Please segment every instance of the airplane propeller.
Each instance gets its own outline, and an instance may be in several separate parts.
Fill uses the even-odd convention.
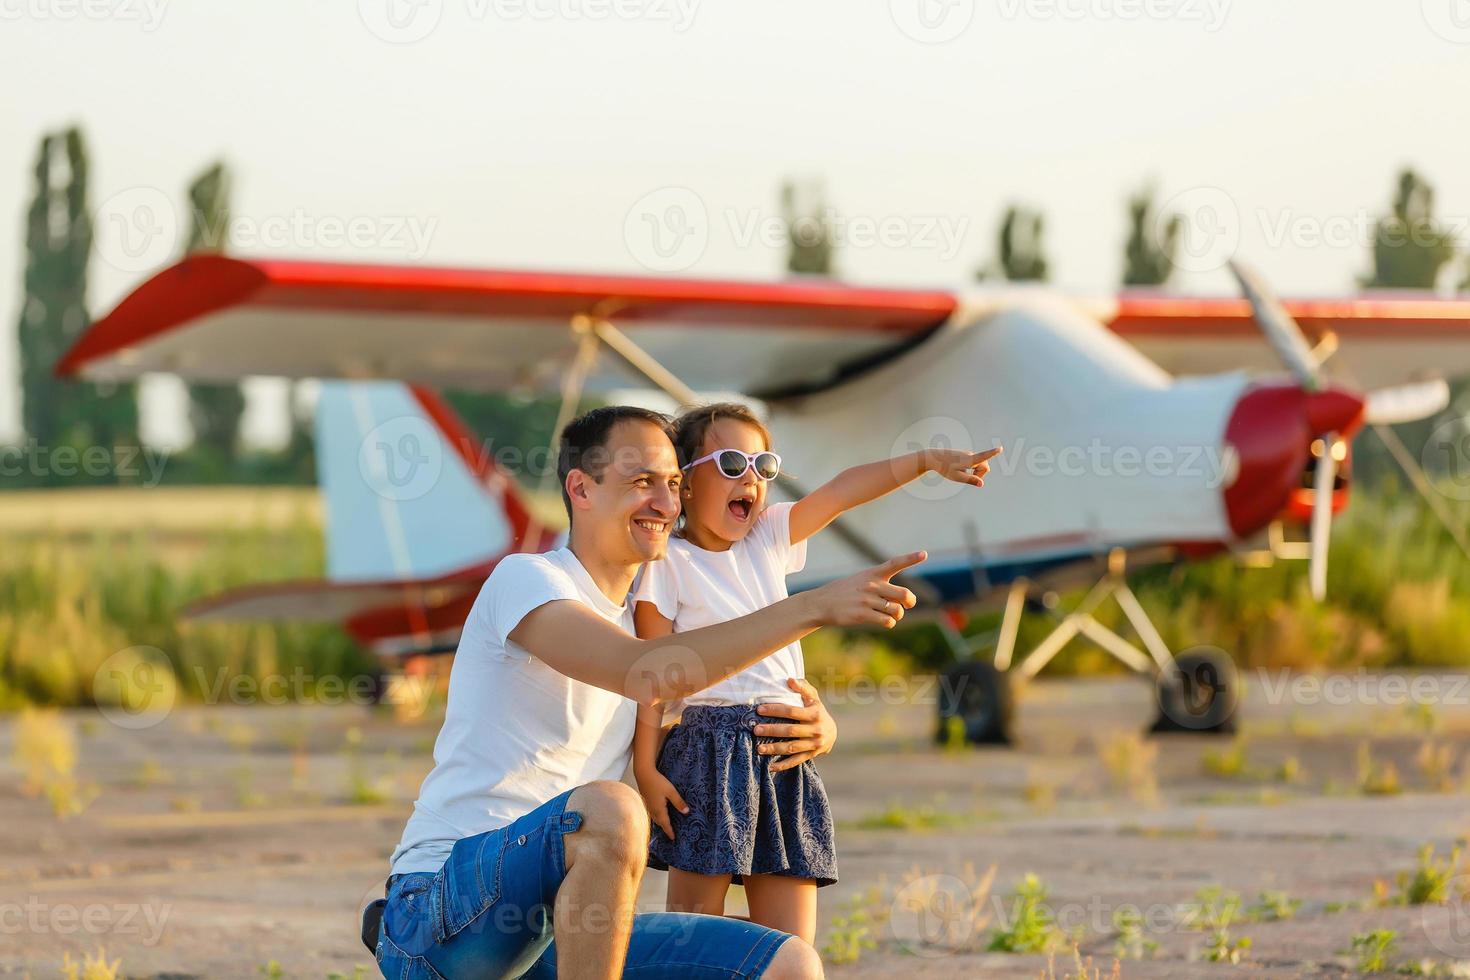
[[[1340,435],[1340,420],[1355,421],[1359,413],[1351,403],[1358,402],[1362,417],[1386,443],[1397,438],[1387,426],[1429,418],[1449,406],[1450,388],[1441,378],[1376,389],[1361,397],[1324,386],[1322,364],[1336,349],[1336,339],[1330,337],[1314,351],[1301,328],[1255,272],[1233,260],[1228,264],[1253,312],[1253,316],[1271,346],[1292,375],[1311,396],[1305,409],[1315,432],[1320,433],[1321,451],[1315,464],[1313,505],[1309,527],[1309,582],[1312,595],[1319,601],[1325,598],[1328,552],[1332,513],[1332,493],[1339,465],[1346,457],[1347,443]],[[1459,544],[1470,554],[1470,544],[1435,500],[1427,480],[1408,452],[1394,452],[1394,458]]]

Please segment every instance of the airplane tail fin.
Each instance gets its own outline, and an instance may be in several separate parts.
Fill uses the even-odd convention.
[[[394,382],[344,382],[324,381],[315,419],[318,477],[325,503],[328,579],[340,582],[433,579],[510,552],[542,549],[547,532],[539,526],[516,483],[494,465],[488,446],[476,439],[437,392]]]
[[[340,622],[357,640],[386,655],[400,655],[453,650],[461,627],[481,585],[499,559],[510,552],[543,550],[553,545],[558,532],[538,522],[519,487],[492,462],[487,446],[477,441],[441,397],[431,390],[390,382],[324,382],[317,408],[316,445],[319,484],[326,504],[327,580],[268,583],[243,587],[200,600],[185,610],[186,617],[201,621],[258,621],[287,620]]]

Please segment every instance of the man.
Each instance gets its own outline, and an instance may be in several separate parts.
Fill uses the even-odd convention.
[[[637,966],[640,976],[808,978],[822,975],[818,954],[798,939],[736,919],[666,913],[633,914],[648,847],[648,819],[637,792],[619,781],[628,763],[637,703],[656,704],[706,687],[824,625],[894,625],[914,603],[914,595],[888,579],[924,557],[919,553],[794,597],[737,620],[659,640],[637,640],[625,600],[640,565],[662,557],[679,508],[681,474],[665,417],[639,408],[597,408],[566,426],[557,465],[571,525],[568,547],[545,554],[508,556],[492,572],[467,619],[451,673],[447,711],[429,772],[395,854],[375,955],[386,978],[516,977],[611,978]],[[787,752],[827,751],[834,735],[830,718],[808,687],[809,707],[766,706],[793,721],[760,733],[793,737]]]

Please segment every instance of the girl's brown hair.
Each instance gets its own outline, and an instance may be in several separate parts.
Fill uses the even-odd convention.
[[[766,448],[770,448],[772,440],[768,428],[747,406],[733,402],[719,402],[692,409],[679,416],[674,423],[674,442],[681,468],[701,457],[705,438],[711,426],[720,419],[730,419],[746,423],[755,427],[762,435]]]

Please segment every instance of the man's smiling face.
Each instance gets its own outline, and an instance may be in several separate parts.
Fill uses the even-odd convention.
[[[665,557],[669,534],[680,512],[679,492],[682,479],[674,446],[663,430],[648,421],[629,419],[615,424],[599,459],[588,463],[599,471],[597,478],[584,480],[585,508],[579,507],[576,523],[588,522],[599,552],[607,559],[634,565]]]

